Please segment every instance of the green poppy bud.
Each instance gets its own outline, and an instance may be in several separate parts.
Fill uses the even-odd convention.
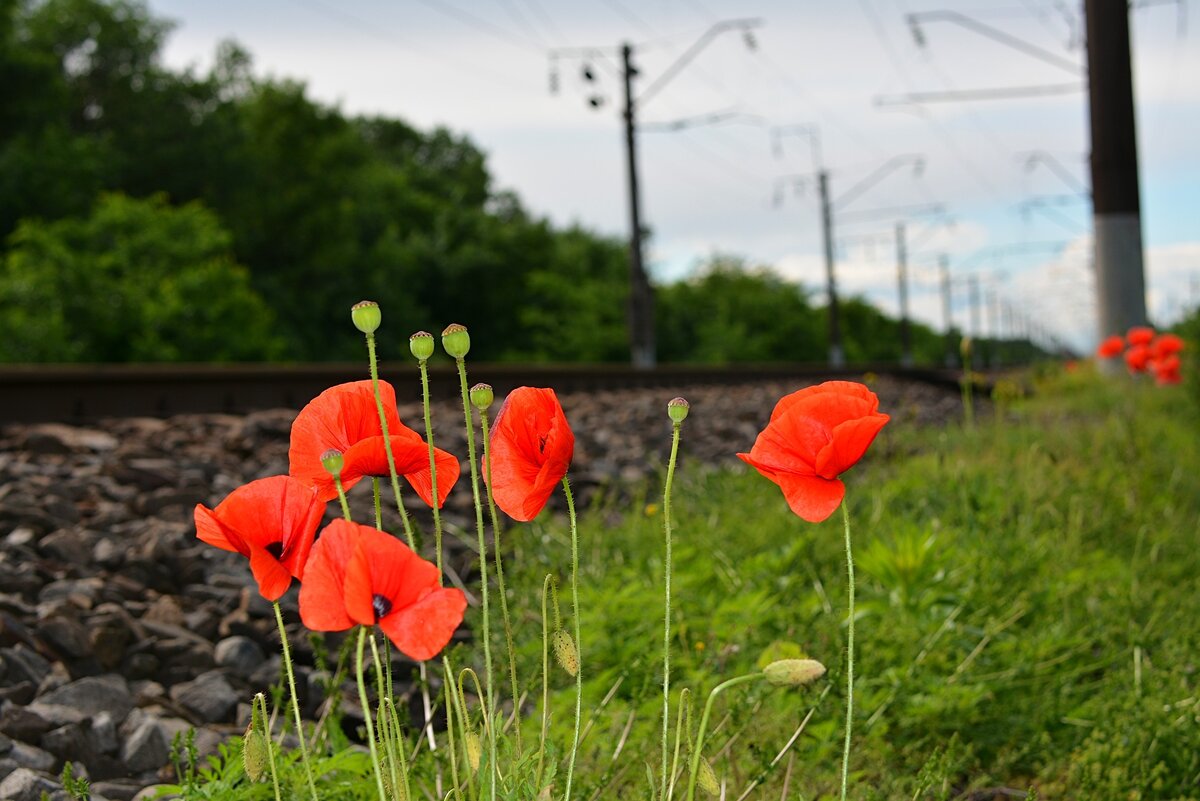
[[[432,334],[424,331],[418,331],[410,336],[410,350],[413,356],[420,361],[426,361],[431,357],[434,351],[434,340]]]
[[[720,796],[720,784],[714,771],[707,759],[701,757],[698,765],[697,784],[702,791],[708,795],[713,796]]]
[[[825,666],[816,660],[808,659],[782,659],[768,664],[763,670],[766,680],[776,686],[802,686],[810,683],[821,677],[826,671]]]
[[[579,669],[579,655],[574,641],[570,634],[562,629],[557,629],[552,636],[552,644],[556,660],[565,671],[572,677],[577,676]]]
[[[688,401],[681,397],[676,397],[669,401],[667,405],[668,414],[671,420],[676,423],[681,423],[688,415],[690,409],[690,405]]]
[[[351,311],[352,320],[357,329],[366,334],[372,334],[379,328],[381,321],[381,312],[377,302],[365,300],[353,305]]]
[[[469,397],[471,402],[474,407],[482,411],[488,409],[492,404],[494,400],[494,393],[491,385],[484,383],[478,383],[470,389]]]
[[[482,753],[481,741],[479,735],[474,731],[468,731],[465,738],[465,749],[468,762],[472,770],[477,772],[479,769]]]
[[[963,336],[960,342],[960,352],[964,361],[969,359],[972,353],[973,343],[971,337],[967,336]]]
[[[466,327],[460,324],[452,323],[445,328],[442,333],[442,344],[446,352],[455,359],[463,359],[470,349],[470,338]]]
[[[262,730],[262,719],[259,712],[258,695],[252,704],[251,718],[243,738],[243,763],[246,774],[251,782],[258,782],[265,776],[269,763],[269,751],[270,745]]]
[[[324,468],[334,477],[340,476],[344,466],[344,458],[342,452],[335,449],[331,449],[324,452],[321,456],[321,462]]]

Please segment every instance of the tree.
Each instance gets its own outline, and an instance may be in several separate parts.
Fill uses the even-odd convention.
[[[19,223],[0,271],[0,293],[7,301],[0,313],[0,361],[72,361],[101,362],[258,360],[281,357],[284,344],[273,329],[271,311],[250,286],[248,273],[230,257],[230,238],[217,219],[198,202],[172,209],[161,195],[143,201],[120,195],[103,195],[89,216],[46,223],[32,219]]]

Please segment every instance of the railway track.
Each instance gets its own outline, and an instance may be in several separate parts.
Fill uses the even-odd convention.
[[[0,369],[0,424],[50,422],[85,423],[108,417],[164,417],[185,413],[243,413],[270,408],[299,408],[330,385],[366,378],[366,366],[355,362],[293,365],[107,365],[6,366]],[[836,369],[816,364],[792,364],[713,366],[666,365],[650,370],[615,365],[480,364],[470,364],[470,381],[491,383],[499,395],[521,385],[550,386],[561,392],[703,385],[736,385],[768,380],[812,381],[833,378],[854,378],[867,372],[936,385],[958,385],[960,372],[941,368],[872,364]],[[413,362],[393,362],[380,364],[381,378],[394,384],[400,402],[419,400],[420,382]],[[453,364],[430,364],[431,393],[440,397],[458,393],[458,380]]]

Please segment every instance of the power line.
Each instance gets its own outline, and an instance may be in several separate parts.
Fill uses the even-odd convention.
[[[504,28],[500,27],[481,17],[439,0],[415,0],[420,4],[462,24],[487,34],[498,40],[522,49],[531,50],[542,53],[543,49],[535,43],[518,36]]]

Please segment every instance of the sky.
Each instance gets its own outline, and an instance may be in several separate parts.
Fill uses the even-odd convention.
[[[350,113],[396,116],[422,128],[444,126],[467,136],[486,153],[496,188],[514,191],[535,215],[621,237],[629,232],[618,47],[626,41],[634,46],[635,96],[667,75],[637,106],[637,147],[649,270],[659,280],[690,276],[716,253],[775,269],[823,297],[824,267],[812,137],[797,130],[815,131],[833,202],[839,292],[864,296],[892,314],[898,309],[895,228],[903,221],[909,246],[911,314],[939,329],[944,325],[935,265],[941,255],[949,260],[955,325],[969,329],[968,275],[979,281],[982,301],[1009,305],[1061,341],[1088,350],[1098,338],[1091,270],[1088,134],[1081,11],[1065,0],[790,0],[191,0],[149,0],[152,12],[177,23],[164,52],[168,65],[207,70],[222,39],[236,39],[253,54],[256,74],[304,81],[312,98]],[[1140,0],[1131,13],[1148,305],[1153,322],[1166,325],[1200,302],[1200,149],[1200,57],[1193,4],[1183,0]],[[1053,86],[1055,94],[999,100],[914,102],[906,95],[1011,87]],[[931,12],[951,11],[1022,43],[1012,47]],[[677,72],[671,67],[718,22],[746,21],[713,37]],[[715,117],[720,122],[671,131],[669,123]],[[982,333],[992,333],[990,315],[979,314]]]

